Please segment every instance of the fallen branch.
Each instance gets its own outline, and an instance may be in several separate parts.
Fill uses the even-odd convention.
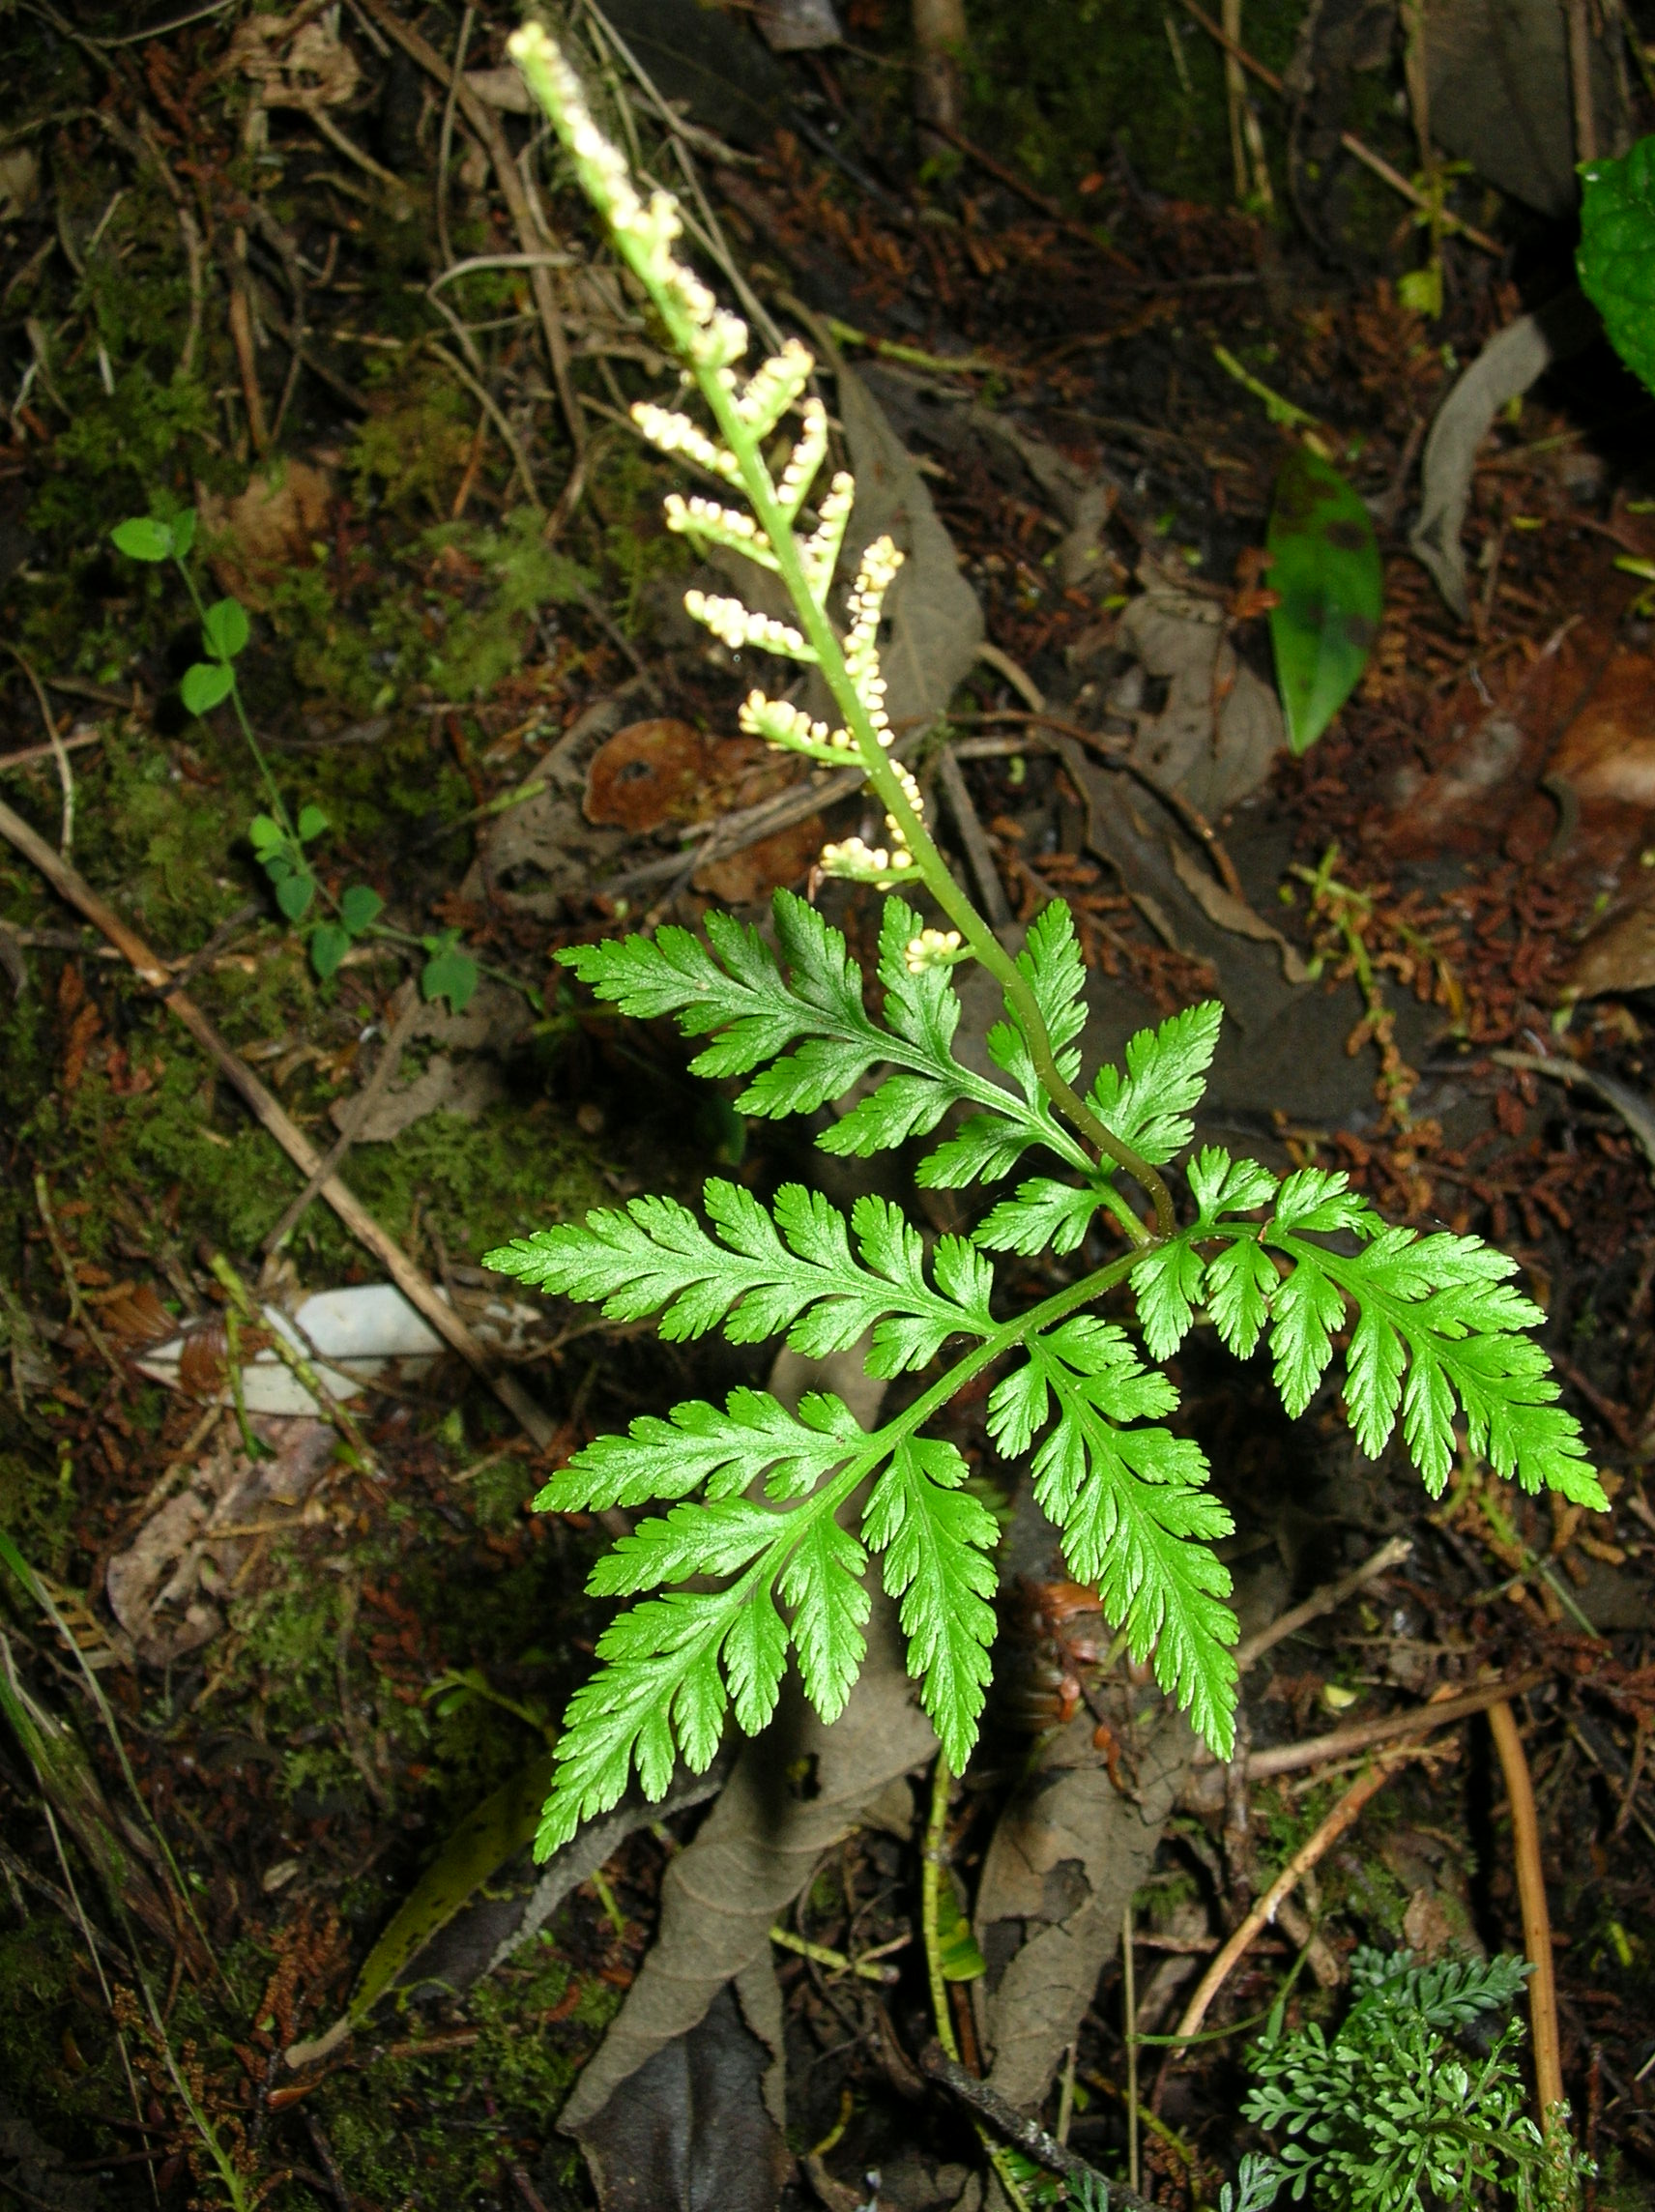
[[[1149,2200],[1128,2187],[1109,2180],[984,2082],[947,2055],[940,2043],[932,2039],[920,2052],[918,2063],[925,2076],[947,2089],[1009,2143],[1051,2171],[1061,2175],[1079,2189],[1093,2188],[1098,2200],[1135,2212],[1156,2212]]]
[[[1546,1668],[1535,1668],[1509,1679],[1488,1683],[1455,1697],[1364,1723],[1358,1723],[1300,1742],[1271,1747],[1249,1755],[1246,1779],[1253,1781],[1321,1765],[1414,1735],[1426,1735],[1539,1686],[1550,1674]]]
[[[328,1179],[337,1174],[345,1158],[388,1089],[423,1008],[416,986],[411,980],[402,986],[395,1017],[368,1079],[349,1101],[335,1144],[263,1240],[262,1251],[272,1256],[286,1242]]]
[[[1503,1698],[1489,1707],[1489,1722],[1511,1807],[1514,1855],[1525,1951],[1532,1967],[1527,1992],[1536,2089],[1543,2129],[1549,2134],[1558,2123],[1557,2108],[1566,2108],[1560,2064],[1559,2040],[1549,1913],[1540,1849],[1538,1819],[1529,1770],[1510,1703]]]
[[[1199,2032],[1210,2003],[1258,1936],[1273,1918],[1280,1905],[1349,1829],[1373,1796],[1383,1787],[1398,1766],[1418,1754],[1412,1747],[1385,1764],[1369,1767],[1349,1789],[1306,1842],[1295,1851],[1213,1959],[1180,2018],[1168,2056],[1175,2060],[1185,2043]]]
[[[1234,1655],[1237,1671],[1244,1672],[1269,1649],[1307,1623],[1338,1608],[1371,1581],[1406,1560],[1412,1550],[1411,1539],[1401,1537],[1388,1540],[1365,1561],[1345,1576],[1313,1591],[1306,1599],[1236,1645]]]
[[[37,867],[57,892],[99,929],[156,992],[247,1105],[257,1121],[307,1179],[323,1165],[319,1154],[274,1096],[218,1033],[205,1014],[186,993],[174,987],[168,969],[138,934],[19,816],[0,801],[0,835]],[[335,1175],[322,1181],[319,1192],[348,1229],[382,1265],[398,1289],[509,1410],[537,1447],[544,1448],[557,1434],[557,1426],[511,1374],[497,1371],[469,1326],[358,1198]]]

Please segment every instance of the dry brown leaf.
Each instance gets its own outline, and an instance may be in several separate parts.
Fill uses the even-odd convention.
[[[332,481],[322,470],[299,460],[287,460],[279,469],[254,475],[241,494],[228,501],[197,482],[197,507],[215,576],[220,589],[255,608],[267,605],[270,589],[291,568],[314,564],[313,543],[328,526],[333,498]]]
[[[1309,980],[1309,970],[1300,950],[1246,902],[1218,882],[1205,866],[1186,851],[1175,844],[1168,846],[1173,866],[1177,878],[1211,921],[1229,933],[1277,946],[1285,978],[1296,985]]]
[[[712,765],[711,750],[704,737],[687,723],[672,717],[656,717],[629,724],[605,742],[594,755],[587,773],[583,810],[594,825],[620,827],[640,835],[668,823],[692,821],[703,806]]]
[[[235,32],[222,66],[223,73],[236,69],[257,87],[257,97],[264,106],[310,107],[340,104],[352,99],[362,74],[354,54],[324,18],[305,22],[289,36],[290,17],[255,15],[245,20]]]
[[[826,832],[820,816],[812,814],[806,820],[698,869],[692,880],[695,889],[736,907],[767,898],[774,888],[796,887],[816,863]]]

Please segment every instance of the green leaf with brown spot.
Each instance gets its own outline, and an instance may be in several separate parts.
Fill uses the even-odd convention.
[[[1322,734],[1362,675],[1379,631],[1383,603],[1382,567],[1372,521],[1361,500],[1327,460],[1301,447],[1287,463],[1278,479],[1266,542],[1272,561],[1268,581],[1279,598],[1269,617],[1278,682],[1292,748],[1300,755]]]

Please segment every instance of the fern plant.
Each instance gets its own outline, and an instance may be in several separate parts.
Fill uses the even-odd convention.
[[[1580,2182],[1588,2170],[1561,2127],[1545,2136],[1524,2111],[1525,2092],[1515,2055],[1524,2031],[1513,2020],[1481,2051],[1473,2041],[1485,2016],[1508,2011],[1530,1968],[1519,1958],[1453,1959],[1421,1968],[1404,1955],[1364,1949],[1351,1957],[1352,2006],[1331,2039],[1315,2023],[1263,2038],[1249,2059],[1257,2081],[1242,2113],[1283,2139],[1276,2170],[1296,2201],[1312,2191],[1318,2203],[1346,2212],[1421,2212],[1425,2205],[1481,2202],[1492,2189],[1525,2212],[1558,2212],[1578,2200]]]
[[[807,512],[828,442],[809,352],[796,339],[743,379],[746,330],[674,255],[681,218],[669,193],[641,197],[551,37],[530,24],[509,48],[703,400],[710,425],[655,404],[633,409],[644,435],[746,503],[669,497],[668,526],[779,576],[797,614],[792,624],[692,591],[687,610],[728,643],[821,671],[839,726],[756,688],[740,711],[742,728],[822,766],[859,765],[886,810],[886,842],[828,844],[820,871],[885,891],[875,1008],[843,937],[800,897],[776,895],[772,935],[713,913],[702,939],[676,927],[560,954],[599,998],[641,1019],[671,1015],[700,1045],[698,1074],[747,1079],[739,1111],[779,1120],[873,1085],[817,1142],[830,1154],[863,1156],[940,1132],[916,1172],[928,1188],[1002,1183],[1039,1156],[971,1235],[926,1242],[897,1207],[869,1196],[845,1214],[818,1192],[789,1184],[768,1205],[724,1179],[707,1183],[702,1217],[655,1196],[530,1234],[486,1256],[495,1269],[628,1322],[654,1314],[665,1338],[784,1339],[806,1355],[865,1346],[869,1373],[925,1377],[899,1413],[865,1430],[839,1398],[816,1393],[791,1412],[762,1389],[683,1404],[582,1448],[537,1496],[544,1511],[663,1505],[599,1561],[591,1589],[637,1601],[601,1637],[598,1671],[571,1701],[537,1847],[544,1854],[619,1798],[634,1769],[651,1797],[664,1792],[677,1761],[704,1769],[732,1712],[749,1733],[770,1717],[791,1647],[808,1698],[828,1722],[842,1710],[863,1657],[870,1557],[899,1607],[909,1664],[951,1765],[969,1758],[990,1673],[996,1529],[956,1447],[926,1430],[950,1398],[990,1368],[989,1434],[1007,1457],[1031,1451],[1036,1499],[1061,1530],[1067,1560],[1221,1757],[1233,1744],[1235,1625],[1215,1544],[1232,1527],[1198,1445],[1164,1425],[1177,1399],[1162,1368],[1203,1311],[1238,1357],[1267,1339],[1288,1411],[1306,1409],[1347,1330],[1345,1404],[1360,1445],[1378,1454],[1397,1427],[1433,1495],[1454,1459],[1456,1417],[1497,1473],[1595,1507],[1605,1499],[1532,1330],[1542,1314],[1511,1285],[1515,1263],[1473,1238],[1389,1227],[1340,1174],[1306,1168],[1285,1178],[1210,1146],[1186,1163],[1190,1206],[1180,1215],[1162,1171],[1189,1147],[1222,1008],[1203,1004],[1140,1034],[1082,1091],[1083,964],[1070,915],[1054,901],[1011,958],[956,883],[928,832],[915,781],[891,756],[877,644],[885,598],[902,558],[887,538],[862,553],[840,633],[830,609],[855,484],[837,472]],[[1022,1308],[997,1287],[993,1254],[1072,1254],[1097,1220],[1119,1241],[1118,1257]],[[996,1078],[967,1068],[952,1051],[962,1007],[949,971],[970,958],[990,972],[1004,1006],[987,1040]],[[1128,1289],[1143,1350],[1099,1302]]]

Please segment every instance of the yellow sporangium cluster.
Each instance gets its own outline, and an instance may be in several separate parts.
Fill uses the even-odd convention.
[[[743,358],[747,341],[746,324],[721,308],[708,287],[671,252],[682,227],[678,203],[671,193],[656,189],[646,204],[635,190],[624,157],[604,135],[590,113],[580,81],[544,27],[532,21],[518,29],[508,42],[508,51],[553,122],[588,194],[605,218],[620,251],[658,300],[668,320],[682,320],[685,346],[699,366],[718,369]]]
[[[733,482],[740,480],[740,464],[735,455],[701,429],[690,418],[649,402],[635,402],[630,411],[632,419],[644,437],[665,454],[683,452],[699,466]]]
[[[844,880],[886,887],[914,866],[913,855],[904,845],[892,850],[869,847],[860,836],[854,835],[840,842],[824,844],[819,864],[821,873]]]
[[[852,623],[844,643],[846,668],[874,727],[886,743],[888,724],[884,703],[886,685],[879,668],[878,634],[886,596],[905,558],[888,535],[881,537],[866,549],[847,604]]]
[[[801,393],[815,365],[814,358],[799,338],[790,337],[785,341],[779,354],[767,360],[751,377],[738,399],[738,410],[743,421],[759,428],[766,435]]]
[[[696,495],[686,500],[679,493],[671,493],[662,504],[668,529],[679,534],[712,538],[722,543],[735,545],[749,558],[772,567],[773,553],[768,537],[749,514]]]
[[[905,963],[910,973],[916,975],[933,967],[951,965],[960,953],[962,944],[961,933],[956,930],[944,931],[928,926],[908,942],[905,950]]]
[[[803,662],[815,662],[815,651],[797,628],[747,607],[738,599],[690,590],[684,594],[683,605],[692,620],[699,621],[734,652],[753,647]]]

